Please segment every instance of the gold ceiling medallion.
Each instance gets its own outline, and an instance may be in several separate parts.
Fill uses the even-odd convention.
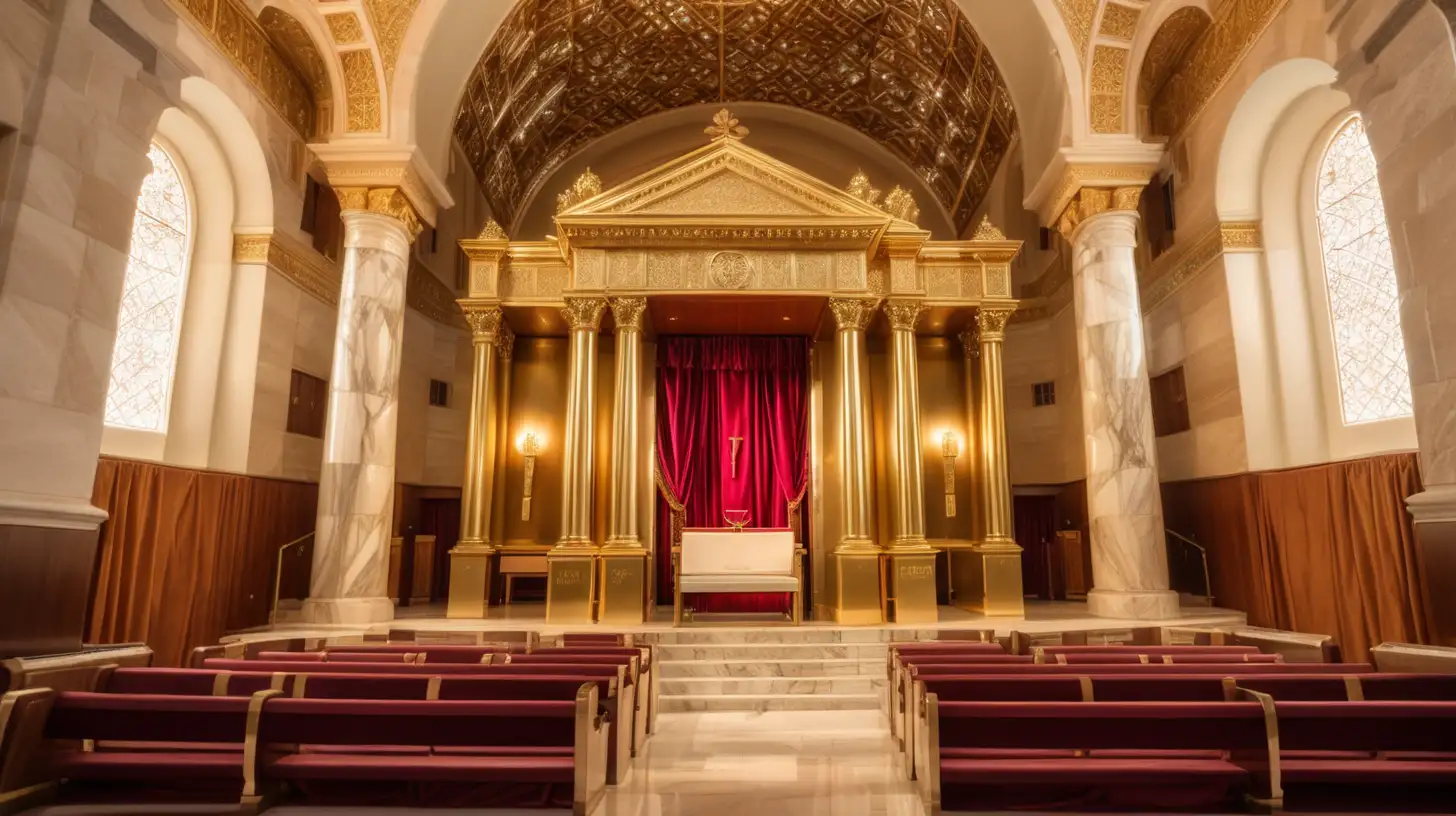
[[[750,132],[747,127],[741,126],[738,119],[732,116],[728,109],[722,109],[714,117],[712,125],[705,129],[705,134],[715,141],[729,138],[741,140],[748,136]]]
[[[728,251],[715,254],[709,263],[709,274],[715,285],[723,289],[743,289],[749,284],[752,273],[752,265],[744,253]]]
[[[558,195],[557,202],[557,214],[561,213],[586,200],[601,194],[603,188],[601,179],[588,168],[577,178],[572,187]]]

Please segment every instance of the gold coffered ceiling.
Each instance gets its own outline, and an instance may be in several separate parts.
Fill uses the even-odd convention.
[[[1016,115],[1002,77],[977,34],[951,0],[521,0],[490,44],[471,75],[456,118],[455,132],[499,220],[513,224],[536,185],[573,152],[606,133],[657,112],[698,103],[744,101],[779,103],[826,115],[872,137],[919,173],[962,231],[985,194],[1017,131]]]

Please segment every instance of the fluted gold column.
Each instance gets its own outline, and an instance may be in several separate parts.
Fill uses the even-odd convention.
[[[872,499],[868,404],[868,365],[865,332],[878,304],[875,300],[848,298],[831,298],[830,307],[836,321],[840,372],[841,440],[843,535],[834,552],[835,574],[838,585],[837,622],[849,624],[878,624],[884,622],[880,588],[880,554],[872,535],[871,503]]]
[[[489,520],[492,497],[492,454],[497,421],[494,415],[497,349],[503,314],[499,305],[466,299],[459,302],[473,336],[473,378],[461,506],[460,540],[452,552],[447,618],[484,618],[488,602],[492,559],[496,551],[490,544]]]
[[[983,306],[976,312],[980,382],[980,403],[978,407],[977,448],[982,537],[975,544],[975,555],[969,563],[979,575],[980,597],[962,599],[972,608],[989,615],[1022,615],[1024,611],[1020,548],[1014,540],[1011,486],[1009,476],[1005,419],[1002,354],[1006,326],[1015,308]]]
[[[595,548],[592,536],[592,496],[594,465],[595,394],[597,335],[606,302],[604,298],[567,296],[562,312],[570,329],[569,352],[569,383],[563,443],[563,485],[561,538],[548,556],[547,622],[578,623],[591,622],[594,618],[594,599]]]
[[[642,370],[642,317],[647,304],[646,297],[621,297],[610,301],[616,328],[614,387],[615,402],[611,446],[611,476],[608,539],[600,553],[600,621],[617,624],[638,624],[643,623],[647,554],[639,533],[640,495],[639,491],[640,401]]]
[[[889,301],[885,308],[891,327],[891,445],[893,465],[894,536],[888,547],[888,593],[894,599],[893,620],[899,624],[937,621],[935,562],[937,553],[926,542],[921,428],[920,423],[916,324],[925,307],[921,300],[896,298]]]
[[[493,480],[490,504],[492,510],[488,515],[488,528],[493,542],[504,542],[504,521],[507,515],[506,506],[506,480],[504,476],[513,448],[509,430],[514,345],[516,337],[507,324],[502,323],[496,346],[499,358],[498,389],[494,414],[496,421],[496,442],[494,446],[493,466],[497,475]]]

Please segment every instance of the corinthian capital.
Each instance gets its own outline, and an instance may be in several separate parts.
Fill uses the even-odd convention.
[[[927,309],[923,301],[908,299],[890,299],[884,307],[893,330],[914,332],[919,316]]]
[[[638,296],[632,297],[620,297],[612,299],[611,308],[616,326],[618,331],[630,330],[635,331],[640,331],[642,327],[642,316],[647,305],[647,298]]]
[[[979,337],[981,343],[1000,342],[1004,340],[1006,326],[1015,310],[1011,308],[991,308],[983,307],[978,310],[976,318]]]
[[[839,331],[862,331],[866,329],[878,305],[878,300],[855,298],[830,298],[829,305]]]
[[[602,298],[568,296],[564,298],[565,304],[562,313],[570,329],[574,331],[580,330],[599,331],[601,319],[607,302]]]
[[[481,305],[461,303],[461,307],[467,323],[471,329],[473,338],[476,343],[497,343],[502,327],[503,310],[497,305]]]

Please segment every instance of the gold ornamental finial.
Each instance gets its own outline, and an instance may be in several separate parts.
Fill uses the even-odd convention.
[[[588,199],[600,194],[603,189],[602,180],[588,168],[577,178],[572,187],[558,195],[557,213],[560,213]]]
[[[727,108],[721,110],[714,116],[713,124],[703,131],[715,141],[726,139],[741,140],[750,134],[748,128],[740,125],[738,119],[733,116]]]
[[[910,191],[896,185],[885,197],[882,208],[895,218],[918,225],[919,210]]]
[[[878,206],[881,190],[873,187],[867,174],[861,169],[856,171],[849,184],[847,191],[850,195],[872,206]]]
[[[1005,241],[1006,237],[1004,233],[991,223],[988,216],[983,216],[982,220],[975,231],[972,240],[977,241]]]
[[[502,227],[493,219],[488,219],[484,225],[478,237],[478,240],[488,240],[495,241],[506,240],[508,237]]]

